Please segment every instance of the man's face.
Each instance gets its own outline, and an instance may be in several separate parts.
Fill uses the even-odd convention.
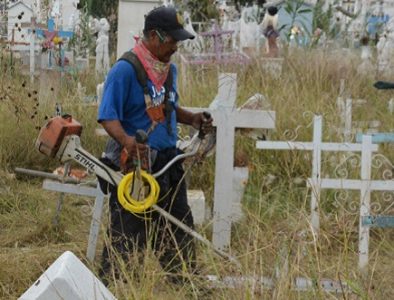
[[[162,32],[155,30],[154,31],[152,43],[154,44],[153,48],[155,51],[154,55],[162,62],[166,63],[170,62],[171,58],[172,55],[177,51],[178,47],[178,42],[176,41],[170,36]]]

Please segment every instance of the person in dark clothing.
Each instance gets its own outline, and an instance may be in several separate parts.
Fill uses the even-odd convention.
[[[138,151],[144,156],[150,149],[151,167],[152,174],[156,172],[179,153],[176,148],[177,136],[177,123],[189,125],[206,133],[212,128],[212,118],[200,113],[192,113],[179,106],[176,81],[177,75],[177,68],[171,61],[171,57],[177,50],[180,41],[195,37],[184,29],[182,19],[174,8],[162,6],[151,11],[146,15],[142,39],[138,40],[134,48],[115,63],[108,75],[105,83],[102,101],[99,108],[98,119],[110,137],[106,147],[104,160],[116,169],[120,169],[120,153],[123,148],[131,157]],[[116,187],[110,185],[110,216],[109,233],[111,245],[104,246],[101,275],[108,274],[113,263],[111,250],[121,254],[125,260],[131,252],[144,250],[150,241],[157,254],[162,267],[170,273],[179,274],[185,266],[192,273],[195,269],[195,247],[193,238],[181,229],[165,220],[159,213],[151,211],[146,215],[136,215],[124,209],[118,201]],[[173,164],[162,176],[157,178],[160,188],[160,192],[158,205],[188,226],[194,228],[193,217],[187,201],[186,185],[183,179],[184,173],[181,162]],[[140,70],[128,59],[130,55],[137,58],[147,77],[146,83],[141,82],[139,76]],[[135,136],[138,128],[148,132],[147,144],[137,144]]]

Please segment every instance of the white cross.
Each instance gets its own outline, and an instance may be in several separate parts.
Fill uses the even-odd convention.
[[[73,184],[62,183],[46,179],[43,183],[43,188],[47,190],[78,195],[81,196],[95,197],[95,201],[91,224],[86,258],[93,263],[95,256],[96,248],[99,232],[105,196],[100,189],[99,185],[95,188],[92,187]]]
[[[312,189],[310,209],[311,209],[311,222],[313,233],[317,235],[319,232],[320,223],[319,216],[319,207],[321,191],[322,186],[321,185],[322,181],[321,176],[321,155],[322,151],[341,152],[362,152],[362,145],[358,144],[344,143],[326,143],[322,142],[322,116],[314,116],[313,141],[311,142],[278,141],[277,142],[271,141],[258,141],[256,145],[258,149],[292,150],[302,150],[313,151],[312,158],[312,175],[309,182]],[[378,146],[376,145],[371,145],[371,151],[378,151]]]
[[[30,29],[30,56],[30,78],[32,83],[34,81],[35,63],[35,46],[36,48],[35,41],[36,35],[35,30],[38,28],[45,28],[45,25],[36,23],[36,17],[32,16],[31,19],[30,23],[21,23],[22,27],[29,27]]]
[[[243,109],[239,110],[234,107],[236,96],[236,87],[237,85],[236,74],[225,73],[219,75],[219,89],[218,94],[212,103],[209,109],[199,108],[185,108],[194,112],[209,111],[212,115],[214,121],[213,125],[217,128],[216,155],[213,218],[213,243],[216,248],[223,250],[230,245],[231,233],[232,196],[234,192],[232,182],[234,166],[233,158],[234,154],[234,150],[235,128],[260,128],[271,129],[275,127],[275,111],[263,111]]]
[[[364,226],[362,223],[363,218],[370,217],[370,207],[371,191],[394,191],[394,180],[371,180],[371,173],[372,153],[377,150],[377,145],[372,144],[372,135],[363,135],[361,147],[361,180],[349,179],[330,179],[326,178],[321,180],[319,189],[332,189],[355,190],[360,190],[360,210],[359,233],[359,268],[365,275],[367,271],[369,252],[369,233],[370,229],[369,226]]]

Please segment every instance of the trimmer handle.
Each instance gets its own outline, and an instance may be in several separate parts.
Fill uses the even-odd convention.
[[[135,136],[136,142],[140,144],[144,144],[148,141],[148,137],[147,133],[143,130],[142,129],[138,129],[136,132]]]
[[[201,123],[198,135],[199,138],[202,139],[205,137],[205,133],[202,130],[202,123]],[[205,111],[202,113],[204,118],[206,119],[210,119],[211,118],[211,114],[209,112]]]

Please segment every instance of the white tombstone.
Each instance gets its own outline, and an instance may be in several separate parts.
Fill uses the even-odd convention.
[[[245,189],[249,176],[249,167],[234,167],[233,179],[232,182],[233,188],[232,201],[231,218],[233,222],[237,222],[241,220],[244,215],[242,209],[242,205],[241,201],[243,197]]]
[[[240,37],[240,33],[241,19],[235,20],[231,20],[228,12],[226,11],[225,11],[222,18],[222,29],[226,31],[229,30],[233,31],[231,38],[232,45],[231,45],[233,50],[239,50]]]
[[[67,30],[74,31],[75,26],[79,23],[79,19],[80,13],[78,9],[77,8],[78,3],[79,4],[80,0],[63,0],[62,3],[61,11],[62,19],[62,23],[61,25],[63,30]]]
[[[254,20],[250,16],[249,9],[244,9],[241,15],[240,24],[240,46],[241,50],[245,48],[255,48],[259,49],[260,28],[256,20]]]
[[[66,299],[81,300],[90,299],[101,300],[99,299],[107,300],[116,299],[113,295],[87,267],[70,251],[65,251],[40,277],[18,300],[61,300]]]
[[[187,190],[187,193],[188,203],[190,206],[192,212],[194,223],[194,225],[202,225],[205,220],[205,196],[203,191],[201,190]]]
[[[394,57],[393,59],[394,51],[394,20],[391,20],[388,25],[385,33],[380,39],[377,45],[378,57],[378,71],[379,75],[391,76],[394,72],[393,70],[394,62]]]
[[[8,11],[8,15],[7,36],[8,43],[13,43],[15,44],[9,48],[14,51],[29,51],[29,37],[28,28],[22,28],[21,23],[30,22],[33,15],[33,11],[31,6],[22,2],[17,2],[9,7]]]
[[[394,110],[394,99],[392,98],[391,98],[388,103],[388,109],[391,114],[393,114]]]
[[[108,49],[109,39],[108,34],[110,27],[109,23],[106,18],[101,18],[98,25],[99,27],[98,37],[96,41],[96,62],[95,69],[96,73],[103,74],[107,74],[109,70],[110,66],[109,65],[109,47]]]
[[[361,48],[361,64],[358,66],[357,71],[358,75],[367,76],[374,76],[374,66],[372,62],[372,53],[370,48],[369,45],[363,45]]]
[[[195,38],[186,40],[182,43],[182,45],[186,51],[196,53],[201,53],[203,49],[204,45],[203,40],[197,33],[194,29],[192,25],[192,22],[190,14],[188,11],[184,11],[183,16],[185,24],[184,26],[186,30],[195,36]]]
[[[60,0],[54,0],[52,3],[51,7],[50,5],[50,17],[54,19],[56,25],[54,26],[59,26],[60,19],[61,15],[61,5]]]
[[[101,83],[99,83],[96,87],[97,104],[99,106],[102,100],[104,88],[104,84],[106,83],[103,82]]]
[[[133,36],[138,35],[142,32],[144,25],[144,16],[151,10],[156,7],[161,5],[161,1],[157,0],[119,0],[118,19],[117,52],[117,58],[121,57],[123,53],[133,48],[134,44]]]

